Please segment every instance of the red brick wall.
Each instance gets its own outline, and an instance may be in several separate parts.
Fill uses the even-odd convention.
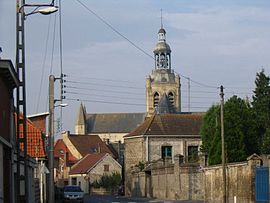
[[[30,118],[30,119],[35,127],[37,128],[46,134],[46,116],[37,116],[39,117]]]

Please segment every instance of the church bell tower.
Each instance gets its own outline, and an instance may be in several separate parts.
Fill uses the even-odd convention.
[[[161,28],[159,29],[158,36],[158,41],[154,49],[155,66],[150,75],[146,79],[146,97],[147,115],[150,116],[156,113],[162,114],[163,113],[179,113],[181,110],[181,92],[180,87],[181,87],[179,75],[174,73],[173,69],[171,69],[171,51],[170,47],[166,42],[166,32],[161,23]]]

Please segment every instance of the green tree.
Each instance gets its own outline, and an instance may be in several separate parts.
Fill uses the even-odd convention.
[[[270,154],[270,129],[268,128],[267,128],[262,138],[262,142],[261,151],[262,154]]]
[[[255,122],[253,120],[253,112],[249,104],[242,99],[237,97],[238,96],[233,96],[225,103],[224,108],[224,127],[225,147],[225,151],[227,158],[227,162],[233,162],[245,160],[247,156],[257,151],[257,145],[253,145],[251,144],[256,138]],[[221,145],[220,122],[220,106],[212,106],[207,112],[203,120],[203,124],[201,129],[202,141],[203,143],[202,148],[208,155],[209,164],[216,164],[221,163]]]
[[[254,111],[256,120],[258,139],[258,145],[262,147],[260,149],[262,153],[270,153],[270,147],[268,150],[266,144],[268,142],[269,132],[266,130],[270,128],[270,77],[265,75],[264,70],[262,70],[262,71],[256,74],[256,78],[255,83],[256,87],[254,91],[253,101],[252,104]]]

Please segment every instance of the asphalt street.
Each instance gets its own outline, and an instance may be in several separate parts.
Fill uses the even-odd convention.
[[[144,198],[134,198],[119,196],[110,196],[92,195],[87,195],[84,199],[84,203],[140,203],[144,202],[149,203],[203,203],[203,201],[199,201],[181,200],[163,200]]]

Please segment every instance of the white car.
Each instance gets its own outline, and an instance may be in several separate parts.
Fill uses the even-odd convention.
[[[71,185],[69,186],[65,186],[63,190],[64,196],[64,202],[74,201],[83,202],[84,194],[85,193],[81,190],[80,186]]]

